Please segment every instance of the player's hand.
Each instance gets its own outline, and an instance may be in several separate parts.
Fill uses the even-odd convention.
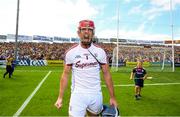
[[[131,80],[134,78],[130,77],[130,81]]]
[[[118,106],[117,102],[115,98],[110,98],[110,105],[116,107]]]
[[[59,110],[62,106],[62,98],[58,98],[55,104],[54,104]]]

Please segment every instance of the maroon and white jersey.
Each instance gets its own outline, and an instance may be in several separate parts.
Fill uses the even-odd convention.
[[[74,92],[81,92],[92,93],[101,92],[101,88],[100,83],[101,85],[100,74],[100,66],[97,60],[102,64],[107,64],[107,57],[105,51],[101,48],[94,44],[90,44],[92,45],[87,49],[82,48],[80,44],[73,46],[66,54],[65,59],[65,64],[73,66],[72,67],[72,80],[71,91]],[[94,57],[89,53],[91,52],[94,56]],[[95,56],[96,58],[96,59],[94,58]]]

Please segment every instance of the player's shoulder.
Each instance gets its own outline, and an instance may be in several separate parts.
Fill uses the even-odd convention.
[[[137,67],[135,67],[131,70],[133,71],[136,71]]]
[[[65,51],[65,55],[66,54],[73,51],[76,47],[78,47],[79,44],[75,43],[77,44],[73,44],[70,48]]]
[[[99,51],[105,52],[105,51],[101,45],[94,43],[92,44],[95,49]]]
[[[103,49],[102,46],[96,43],[93,43],[92,45],[97,48],[99,48]]]
[[[137,69],[137,67],[132,68],[135,69]]]

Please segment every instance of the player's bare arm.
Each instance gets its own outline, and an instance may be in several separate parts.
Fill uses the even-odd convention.
[[[110,96],[110,105],[112,105],[116,107],[118,106],[116,105],[118,105],[116,100],[115,97],[113,83],[109,69],[109,68],[108,64],[104,64],[106,65],[101,65],[102,67],[103,76],[106,83],[106,85],[108,89]]]
[[[144,75],[143,80],[147,79],[147,76],[149,75],[145,74],[145,77]]]
[[[64,69],[60,80],[60,84],[59,95],[57,101],[56,101],[55,105],[59,110],[62,106],[64,92],[68,84],[68,76],[70,72],[71,68],[71,66],[65,65],[64,64]]]
[[[132,80],[133,79],[135,74],[132,72],[131,73],[130,79]]]

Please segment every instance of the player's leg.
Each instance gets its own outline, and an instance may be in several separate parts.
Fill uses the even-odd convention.
[[[139,100],[139,97],[138,96],[140,87],[137,85],[135,85],[135,99],[138,100]]]
[[[135,90],[134,88],[135,92],[135,95],[137,95],[139,90],[138,91],[139,86],[135,85]]]
[[[141,91],[144,85],[144,80],[140,80],[139,87],[139,91],[138,95],[141,99],[142,95],[141,97]]]
[[[72,117],[84,117],[86,114],[86,110],[87,106],[86,101],[87,97],[83,97],[85,96],[83,94],[73,93],[71,95],[69,107],[69,116]]]
[[[8,64],[6,67],[6,71],[3,76],[4,79],[5,77],[9,72],[8,73],[9,69],[8,71],[9,67]]]
[[[9,78],[11,78],[12,72],[12,67],[10,65],[8,68]]]
[[[100,114],[95,114],[88,111],[87,112],[87,116],[90,117],[98,117],[99,115]]]
[[[101,112],[103,109],[103,102],[102,93],[97,93],[99,94],[89,94],[89,96],[88,96],[90,101],[88,107],[87,108],[87,112],[88,116],[98,116]]]
[[[134,88],[135,92],[135,99],[138,100],[139,100],[138,93],[139,95],[140,85],[139,87],[140,83],[140,80],[138,79],[133,80],[135,81],[135,90]]]

